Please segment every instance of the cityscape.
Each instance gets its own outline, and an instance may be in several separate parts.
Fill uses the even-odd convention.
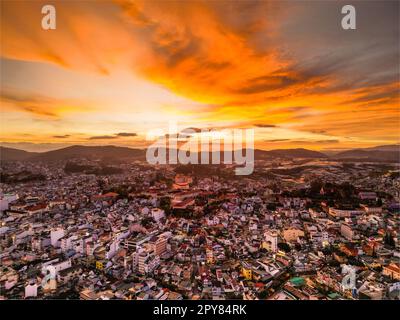
[[[341,1],[63,1],[1,1],[0,13],[0,300],[143,300],[161,303],[180,300],[215,301],[348,300],[400,300],[400,139],[399,1],[355,1],[354,5]]]
[[[354,158],[356,152],[346,152],[329,157],[321,153],[304,150],[256,151],[255,170],[251,176],[235,176],[232,165],[147,165],[137,149],[134,156],[110,158],[108,149],[114,154],[123,153],[118,147],[74,147],[43,153],[18,152],[2,147],[1,250],[1,297],[12,299],[126,299],[149,300],[210,299],[278,300],[309,299],[399,299],[399,258],[400,169],[398,162],[382,161],[382,154],[398,156],[398,145],[378,147],[361,154],[379,155],[380,161],[372,158]],[[344,281],[343,265],[347,265],[354,276],[354,283]]]

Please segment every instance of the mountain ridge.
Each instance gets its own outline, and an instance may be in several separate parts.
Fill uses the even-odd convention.
[[[393,144],[395,145],[387,145],[379,146],[368,148],[361,148],[348,150],[340,152],[334,155],[333,158],[340,159],[364,159],[378,161],[383,161],[381,160],[400,162],[400,145]]]
[[[110,159],[125,158],[132,158],[138,160],[145,160],[146,149],[142,149],[110,145],[98,146],[73,145],[64,148],[43,152],[31,152],[19,149],[0,146],[0,161],[42,161],[46,162],[51,161],[70,160],[80,158],[106,158]],[[334,155],[330,156],[321,152],[302,148],[264,150],[258,149],[254,149],[255,159],[258,160],[274,158],[284,158],[333,159],[343,160],[358,159],[364,161],[369,159],[379,161],[400,161],[399,145],[385,145],[368,148],[352,149],[340,152]]]

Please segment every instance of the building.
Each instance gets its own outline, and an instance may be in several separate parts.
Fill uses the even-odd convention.
[[[382,273],[387,276],[391,278],[391,279],[400,280],[400,266],[394,263],[390,263],[389,265],[383,267]]]
[[[174,184],[173,185],[173,189],[178,190],[188,190],[190,187],[190,183],[192,182],[192,178],[187,176],[181,175],[177,175],[175,178]]]
[[[101,271],[105,269],[104,268],[106,267],[106,261],[104,260],[97,260],[95,264],[96,268],[96,269]]]
[[[167,245],[168,241],[167,237],[163,235],[158,235],[160,236],[155,236],[150,239],[150,243],[153,247],[154,253],[155,255],[160,256],[165,252],[167,251]]]
[[[346,223],[342,223],[341,226],[340,231],[342,236],[351,241],[352,240],[354,239],[355,235],[355,233],[350,225]]]
[[[248,263],[244,262],[242,264],[241,272],[243,277],[247,280],[252,280],[253,276],[252,268]]]
[[[14,201],[18,200],[18,195],[16,194],[5,194],[0,197],[0,212],[4,211],[9,209],[9,204]]]
[[[343,218],[361,215],[365,212],[363,210],[351,209],[341,209],[329,207],[329,212],[328,210],[329,215],[330,215],[335,218]]]
[[[42,274],[45,274],[50,273],[52,276],[52,278],[55,278],[58,273],[63,270],[71,267],[72,265],[71,259],[67,259],[69,260],[61,261],[60,262],[57,260],[48,262],[48,263],[43,264],[42,269]]]
[[[62,252],[65,252],[69,250],[73,249],[74,246],[73,245],[76,240],[77,242],[78,237],[75,235],[71,235],[73,236],[65,236],[60,239],[60,245]]]
[[[278,232],[275,230],[269,230],[264,233],[265,243],[265,247],[269,250],[275,252],[279,251],[278,250]]]
[[[63,228],[57,228],[52,230],[51,229],[50,235],[51,241],[51,245],[54,247],[59,247],[60,245],[59,239],[60,240],[63,236],[64,238],[65,232]]]
[[[364,209],[366,213],[375,214],[381,214],[382,212],[382,207],[377,207],[365,205],[360,205],[360,207],[362,207]]]
[[[99,298],[96,293],[89,289],[85,289],[80,292],[80,299],[85,300],[99,300]]]
[[[149,252],[146,250],[142,250],[138,255],[138,272],[142,274],[146,274],[151,272],[159,265],[160,261],[159,256],[155,255],[153,252]]]
[[[358,197],[362,200],[376,200],[377,198],[377,194],[374,192],[359,192]]]
[[[25,298],[32,297],[37,297],[38,285],[36,283],[32,282],[31,282],[25,286]]]
[[[301,230],[293,227],[292,227],[283,231],[283,237],[287,242],[291,242],[298,241],[296,240],[300,237],[304,237],[304,231]]]
[[[63,270],[59,272],[58,276],[57,274],[58,281],[65,283],[70,281],[71,280],[75,277],[77,277],[81,274],[82,270],[82,267],[78,265],[76,265],[69,268]]]
[[[152,218],[158,223],[161,219],[165,218],[165,214],[164,210],[163,210],[159,208],[153,208],[151,211]]]

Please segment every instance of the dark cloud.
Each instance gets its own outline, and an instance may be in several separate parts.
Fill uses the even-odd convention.
[[[284,54],[290,60],[295,62],[286,68],[297,71],[304,79],[312,79],[329,80],[329,85],[322,86],[314,85],[307,88],[307,93],[331,93],[378,85],[384,83],[397,82],[399,78],[399,27],[399,1],[358,1],[354,3],[357,14],[357,29],[349,32],[341,28],[340,23],[342,17],[341,8],[345,3],[341,1],[301,1],[297,3],[292,1],[290,3],[280,2],[282,6],[287,5],[295,14],[281,26],[281,42],[290,44],[290,50]],[[259,45],[263,43],[261,38]]]
[[[290,143],[297,144],[306,144],[313,143],[307,140],[291,140]]]
[[[267,75],[250,79],[244,82],[240,88],[231,90],[235,93],[244,94],[252,94],[259,93],[272,90],[281,89],[295,84],[299,82],[297,79],[286,76],[275,76]]]
[[[328,132],[325,130],[312,130],[309,132],[316,134],[325,134]]]
[[[91,140],[104,140],[113,139],[117,139],[121,137],[134,137],[138,135],[136,133],[122,132],[121,132],[114,135],[107,135],[93,136],[88,139]]]
[[[197,55],[200,47],[201,39],[200,39],[193,35],[190,31],[186,30],[184,36],[177,34],[176,30],[163,30],[163,32],[160,32],[159,37],[161,37],[151,43],[155,51],[161,55],[165,59],[167,67],[173,67],[185,60]]]
[[[363,96],[350,100],[344,102],[344,104],[347,103],[357,103],[364,102],[381,101],[386,103],[389,101],[393,101],[397,99],[399,99],[399,90],[398,86],[397,88],[390,87],[386,90],[381,91],[383,92],[371,92],[367,91]]]
[[[117,133],[116,136],[123,137],[133,137],[137,136],[137,133],[121,132],[122,133]]]
[[[71,136],[67,134],[65,135],[54,135],[53,138],[62,139],[70,137]]]
[[[254,124],[255,127],[264,128],[276,128],[277,126],[278,125],[270,124]]]
[[[272,139],[268,140],[264,140],[264,142],[279,142],[290,141],[290,139]]]
[[[187,133],[191,134],[189,133],[198,133],[202,131],[202,129],[193,127],[188,127],[190,128],[186,128],[181,131],[181,133],[187,134]]]
[[[88,139],[91,140],[99,140],[114,139],[118,138],[118,136],[102,135],[100,136],[93,136]]]
[[[337,143],[340,141],[337,139],[328,139],[326,140],[321,140],[315,141],[318,143]]]

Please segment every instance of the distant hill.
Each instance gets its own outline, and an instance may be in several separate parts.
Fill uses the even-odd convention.
[[[112,146],[84,146],[76,145],[60,149],[39,153],[28,152],[10,148],[2,148],[6,149],[1,156],[5,160],[14,160],[47,161],[55,161],[76,159],[80,158],[97,159],[105,159],[103,158],[113,159],[134,158],[140,160],[145,160],[146,150],[142,149],[135,149],[126,147]],[[255,159],[278,158],[327,158],[325,154],[315,151],[304,149],[285,149],[268,151],[255,149]],[[223,158],[223,152],[221,152],[221,161]]]
[[[42,161],[46,162],[76,159],[82,158],[93,159],[112,159],[135,158],[144,159],[145,155],[144,150],[113,146],[80,146],[77,145],[51,151],[39,153],[28,152],[21,150],[9,148],[1,147],[1,154],[0,156],[3,161],[13,161],[18,160],[22,161],[26,160],[33,161]]]
[[[38,153],[33,152],[29,152],[22,150],[0,146],[0,160],[3,161],[23,161],[33,157],[34,156],[38,154]]]
[[[393,145],[385,145],[368,148],[365,148],[361,150],[372,151],[387,151],[400,152],[400,146],[399,144],[395,144]]]
[[[370,148],[358,149],[349,150],[338,153],[334,157],[338,159],[344,159],[361,160],[368,161],[391,162],[400,162],[400,145],[386,145],[384,146],[379,146]]]
[[[31,158],[31,160],[50,161],[55,161],[72,159],[77,158],[98,159],[102,159],[106,158],[110,159],[133,158],[142,158],[144,155],[144,151],[140,149],[136,149],[124,147],[110,146],[82,146],[76,145],[74,146],[68,147],[56,150],[41,153]]]
[[[124,160],[124,159],[145,160],[146,154],[146,150],[115,146],[86,146],[77,145],[41,153],[31,152],[5,147],[0,147],[0,159],[3,161],[43,161],[45,162],[78,159],[80,158],[93,159]],[[301,148],[291,149],[260,150],[258,149],[254,150],[256,160],[280,158],[285,158],[289,159],[296,158],[304,158],[315,159],[326,158],[349,161],[350,160],[392,162],[398,162],[400,159],[399,145],[386,145],[363,149],[356,149],[344,151],[336,154],[330,157],[323,153],[316,151]],[[223,160],[223,152],[220,159]]]
[[[298,148],[294,149],[278,149],[267,151],[260,150],[256,150],[255,157],[257,159],[266,157],[277,158],[327,158],[328,156],[320,152],[306,149],[302,148]]]

